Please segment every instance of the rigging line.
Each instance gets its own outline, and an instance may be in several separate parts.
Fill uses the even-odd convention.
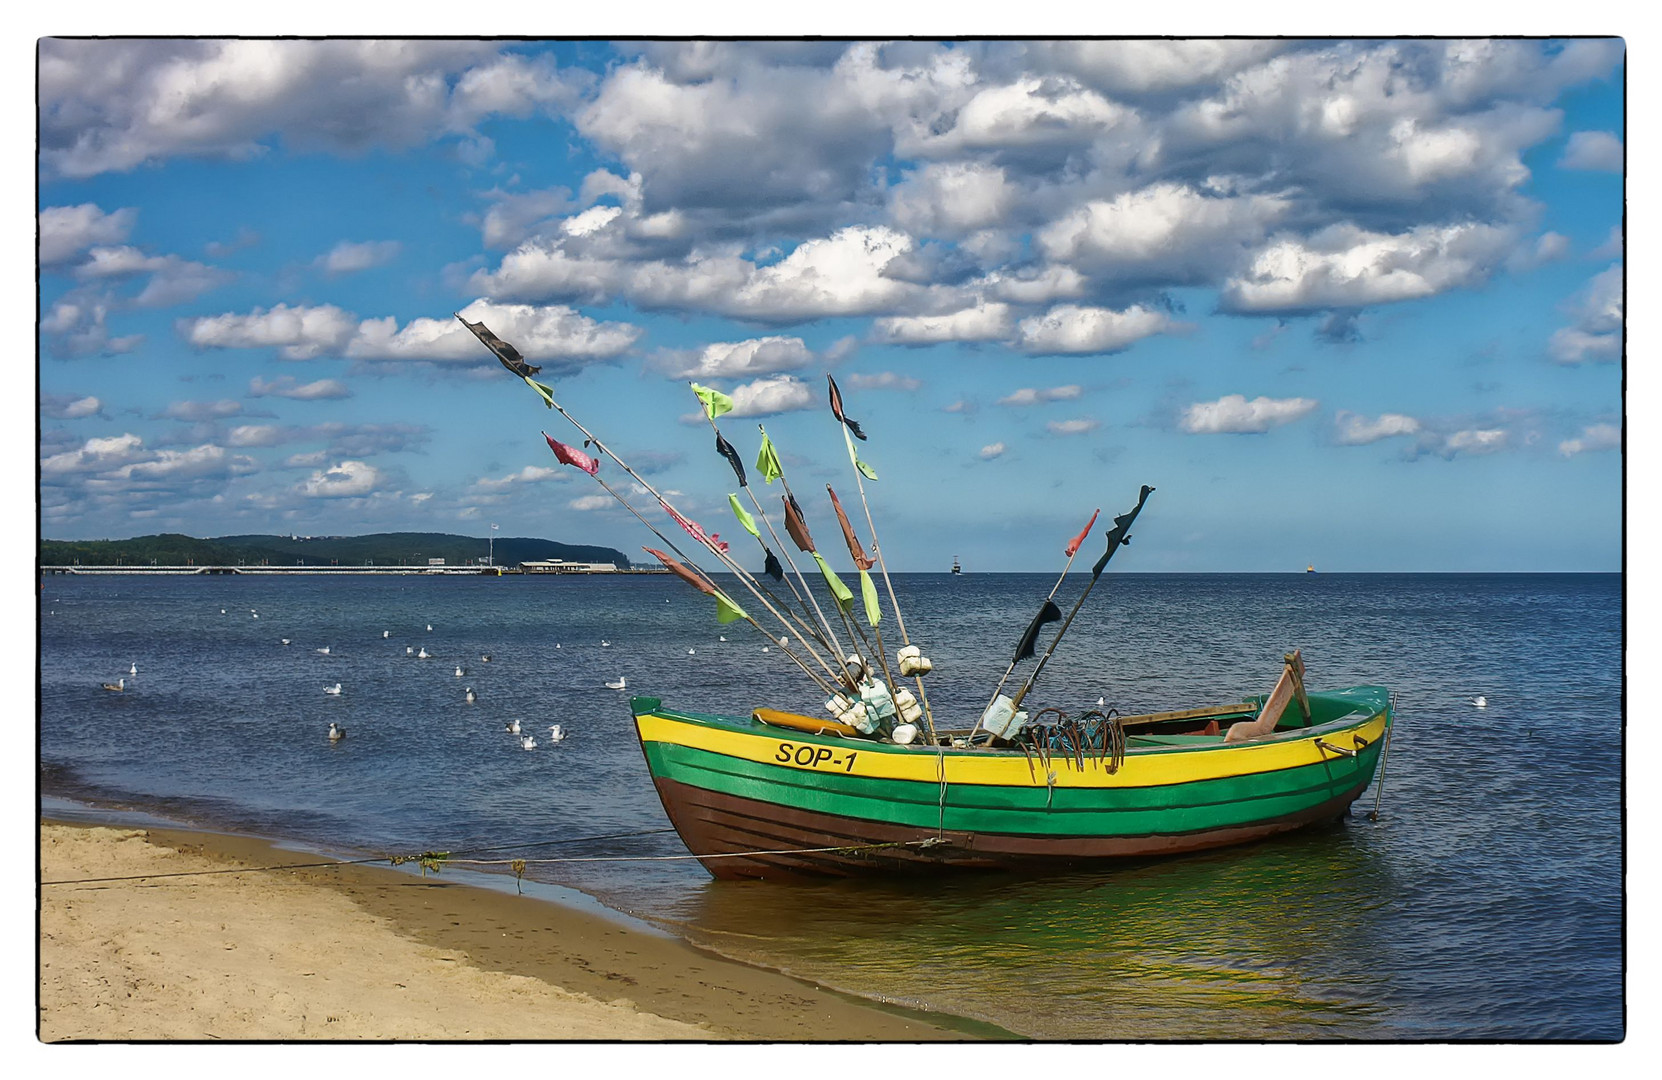
[[[1047,598],[1047,603],[1053,601],[1061,585],[1070,571],[1072,563],[1083,545],[1081,544],[1069,555],[1063,570],[1054,584]],[[1020,659],[1012,659],[996,687],[993,695],[987,706],[983,711],[983,715],[992,707]],[[1099,507],[1086,527],[1087,534],[1100,512]]]
[[[209,876],[229,874],[342,867],[392,862],[395,856],[381,856],[323,862],[247,867],[227,868],[199,871],[185,871],[79,879],[65,879],[39,882],[40,886],[72,885],[169,878]],[[477,852],[500,851],[564,844],[574,844],[661,834],[675,832],[673,828],[658,829],[508,845],[493,845],[464,849],[460,854]],[[402,856],[406,861],[415,861],[419,856]]]
[[[658,500],[663,507],[670,508],[670,504],[660,493],[636,473],[613,451],[556,402],[552,406],[582,432],[584,436]],[[721,551],[707,537],[701,540],[710,552],[728,567],[763,605],[788,629],[792,629],[791,624],[761,595],[747,571]],[[819,655],[808,642],[803,640],[804,649],[825,672],[830,678],[835,679],[835,672]],[[829,687],[816,677],[815,681],[830,693]]]
[[[852,644],[858,639],[865,644],[868,653],[872,651],[871,645],[863,633],[857,633],[857,626],[847,611],[843,610],[842,606],[833,596],[833,606],[837,610]],[[794,493],[790,488],[781,463],[779,478],[787,500],[796,504],[800,513],[800,504],[794,497]],[[813,599],[812,589],[804,582],[804,589],[808,591],[809,597]],[[855,655],[859,655],[858,644],[853,645]],[[862,659],[862,667],[868,668],[871,666]],[[820,610],[815,599],[814,604],[816,611]],[[817,555],[817,550],[809,552]],[[792,560],[793,570],[795,565]]]

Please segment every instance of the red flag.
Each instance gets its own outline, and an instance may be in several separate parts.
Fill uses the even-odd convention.
[[[666,568],[701,592],[708,595],[714,595],[715,591],[714,587],[694,574],[689,568],[660,551],[647,547],[642,548],[663,563]]]
[[[599,466],[598,460],[575,448],[562,443],[543,432],[546,441],[556,457],[561,462],[578,468],[593,476],[597,474]]]
[[[1088,536],[1095,521],[1100,512],[1100,508],[1098,508],[1082,532],[1070,541],[1064,549],[1064,554],[1071,558],[1077,551]]]
[[[718,534],[706,534],[701,526],[679,514],[666,503],[660,500],[660,504],[665,511],[692,536],[699,541],[724,553],[728,551],[730,546],[727,542],[721,541]]]
[[[873,564],[873,560],[866,556],[833,489],[827,484],[827,489],[834,509],[845,537],[850,554],[859,570],[869,570]]]
[[[794,499],[786,496],[784,500],[787,532],[803,552],[811,553],[815,551],[815,545]]]

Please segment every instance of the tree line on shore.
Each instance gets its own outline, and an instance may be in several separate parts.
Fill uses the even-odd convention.
[[[359,536],[304,537],[284,535],[241,535],[202,539],[172,532],[120,540],[39,540],[39,565],[231,565],[426,565],[430,559],[442,559],[450,566],[483,563],[489,554],[498,566],[512,566],[524,561],[556,559],[583,562],[615,563],[621,570],[631,564],[620,551],[604,546],[567,544],[539,538],[497,537],[493,544],[488,538],[438,533],[384,533]]]

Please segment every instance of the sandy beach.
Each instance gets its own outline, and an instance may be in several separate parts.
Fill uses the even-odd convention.
[[[966,1038],[961,1033],[838,995],[787,976],[721,959],[683,943],[546,901],[366,865],[295,866],[320,860],[248,838],[171,830],[94,827],[48,822],[40,826],[39,1039],[44,1040],[369,1040],[904,1041]],[[50,882],[165,874],[199,875],[69,884]],[[285,869],[238,873],[199,873],[276,865]]]

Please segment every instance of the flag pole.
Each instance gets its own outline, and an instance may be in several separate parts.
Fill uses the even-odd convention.
[[[1068,557],[1065,566],[1047,597],[1046,603],[1053,601],[1056,594],[1067,575],[1085,537],[1089,532],[1100,512],[1100,507],[1093,512],[1092,517],[1083,531],[1067,553]],[[999,682],[988,705],[983,711],[983,715],[995,703],[1000,692],[1022,657],[1013,658]]]
[[[833,597],[833,606],[838,611],[852,642],[858,637],[860,641],[864,643],[867,651],[872,652],[871,643],[858,628],[857,624],[851,617]],[[785,497],[791,502],[796,502],[781,465],[779,478],[785,492]],[[814,596],[804,580],[804,588],[809,590],[809,597]],[[810,554],[817,554],[817,549],[810,549]],[[862,667],[868,666],[862,657]],[[817,600],[814,605],[818,611]],[[858,648],[854,652],[858,656]],[[885,663],[884,667],[885,673],[887,669]],[[800,509],[800,503],[796,504]],[[792,564],[794,569],[794,560]]]
[[[734,465],[736,478],[755,506],[769,532],[812,602],[813,615],[808,614],[809,605],[805,603],[795,584],[788,578],[784,578],[805,618],[815,625],[808,632],[815,636],[827,650],[833,651],[850,689],[858,682],[850,674],[845,663],[843,650],[797,567],[739,468]],[[697,384],[693,384],[695,397],[699,397],[700,409],[718,440],[723,440],[710,406],[697,393]],[[769,550],[759,537],[755,537],[764,550]],[[807,624],[802,624],[801,629],[808,630]]]
[[[794,629],[790,621],[780,614],[759,590],[747,571],[706,537],[695,537],[720,561],[732,571],[757,599],[787,630]],[[614,452],[555,401],[552,406],[583,433],[585,438],[618,464],[627,474],[656,498],[662,506],[673,512],[673,508],[661,494],[634,471]],[[813,648],[812,644],[806,639],[801,639],[804,649],[827,674],[835,679],[835,672]]]

